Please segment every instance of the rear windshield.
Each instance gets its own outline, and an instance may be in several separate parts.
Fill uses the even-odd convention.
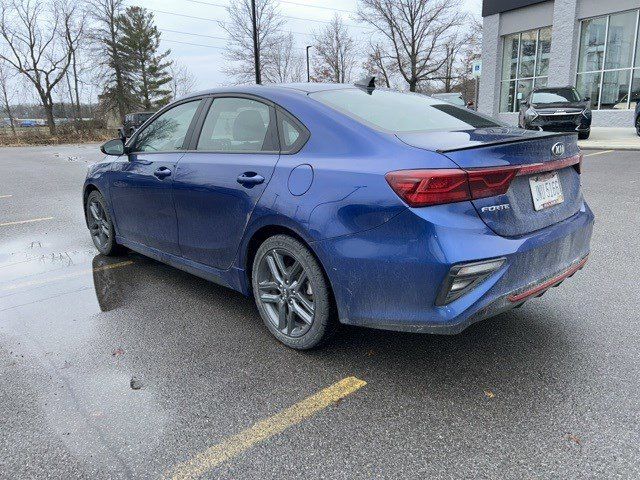
[[[563,88],[561,89],[546,91],[538,91],[533,93],[532,96],[531,103],[537,104],[558,103],[572,103],[580,101],[580,97],[575,89],[571,88]]]
[[[310,94],[313,98],[362,122],[386,131],[397,132],[440,130],[466,130],[480,128],[501,126],[498,122],[475,113],[465,108],[461,108],[446,102],[418,94],[397,92],[386,90],[375,90],[370,94],[363,90],[355,89],[332,90],[317,92]]]

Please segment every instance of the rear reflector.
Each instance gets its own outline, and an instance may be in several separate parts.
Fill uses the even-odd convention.
[[[439,307],[447,304],[466,294],[472,290],[500,268],[505,263],[505,257],[496,259],[457,265],[451,268],[441,287],[435,303]]]
[[[562,169],[573,165],[579,174],[583,154],[581,154],[559,160],[535,164],[500,167],[478,168],[464,170],[460,169],[406,170],[393,171],[386,174],[385,178],[395,193],[399,196],[411,207],[421,207],[477,199],[505,194],[515,176],[526,175]]]

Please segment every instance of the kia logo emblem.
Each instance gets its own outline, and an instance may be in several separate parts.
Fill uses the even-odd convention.
[[[555,156],[559,156],[564,155],[565,151],[565,147],[564,144],[559,142],[559,143],[554,144],[551,148],[552,154]]]

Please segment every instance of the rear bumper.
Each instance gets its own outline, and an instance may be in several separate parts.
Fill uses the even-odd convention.
[[[488,229],[466,202],[422,209],[410,209],[378,228],[356,235],[318,242],[316,249],[331,281],[342,323],[392,330],[446,334],[458,333],[473,323],[511,309],[557,285],[584,265],[583,261],[589,253],[594,216],[586,204],[572,217],[532,233],[515,238],[500,237]],[[505,256],[505,264],[473,290],[441,308],[435,305],[435,300],[444,279],[452,265]]]

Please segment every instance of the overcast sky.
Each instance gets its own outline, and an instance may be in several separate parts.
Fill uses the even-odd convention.
[[[223,84],[233,83],[233,79],[227,78],[222,69],[225,61],[224,50],[226,35],[217,22],[226,19],[226,11],[224,7],[230,0],[128,0],[126,5],[139,5],[147,8],[154,13],[157,25],[162,33],[163,48],[170,48],[173,53],[172,57],[187,67],[197,79],[197,90]],[[285,16],[298,18],[286,18],[288,27],[294,34],[298,49],[302,53],[312,39],[312,32],[321,28],[331,19],[335,10],[344,17],[354,38],[361,39],[364,47],[367,43],[362,29],[352,17],[357,5],[358,0],[280,0],[280,11]],[[462,0],[467,11],[480,16],[482,0]],[[216,4],[207,5],[202,2]]]

